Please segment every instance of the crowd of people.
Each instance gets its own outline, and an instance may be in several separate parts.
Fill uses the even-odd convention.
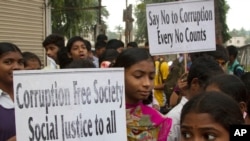
[[[31,52],[22,52],[19,47],[12,43],[4,42],[0,42],[0,141],[16,141],[13,82],[13,71],[20,70],[58,69],[77,68],[97,68],[120,67],[124,67],[125,90],[127,139],[130,141],[175,141],[198,140],[218,140],[229,141],[230,125],[237,125],[250,124],[250,72],[245,72],[237,59],[237,47],[217,45],[215,51],[200,52],[185,54],[179,54],[170,66],[167,59],[164,55],[156,55],[152,56],[149,51],[150,45],[147,41],[144,47],[139,47],[136,42],[131,42],[126,45],[120,40],[116,39],[109,39],[105,34],[100,34],[97,38],[93,48],[89,41],[79,36],[75,36],[69,39],[66,44],[63,36],[56,34],[51,34],[45,38],[41,44],[45,48],[48,59],[47,66],[44,66],[38,56]],[[187,64],[184,60],[188,60]]]

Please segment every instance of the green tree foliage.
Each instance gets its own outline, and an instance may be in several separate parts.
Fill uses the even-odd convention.
[[[234,29],[228,33],[233,37],[242,36],[244,36],[245,37],[250,35],[250,31],[247,31],[243,28],[242,28],[239,30]]]
[[[122,38],[122,34],[124,31],[124,29],[119,25],[120,26],[116,26],[115,29],[119,35],[119,39],[121,40]]]
[[[146,4],[155,3],[166,2],[177,1],[175,0],[140,0],[141,3],[136,6],[135,11],[135,16],[137,20],[136,22],[137,26],[136,33],[136,41],[140,42],[143,41],[148,40],[147,26],[146,19]],[[231,38],[231,37],[228,32],[229,31],[228,27],[226,23],[226,15],[229,9],[229,7],[226,2],[225,0],[215,0],[215,5],[219,7],[215,10],[215,14],[219,17],[217,21],[216,19],[216,27],[218,27],[218,35],[222,36],[223,43],[224,42],[225,42]]]
[[[95,25],[98,23],[98,7],[99,5],[98,0],[50,0],[51,12],[52,28],[52,32],[62,34],[69,38],[76,35],[82,35],[89,32],[93,30]],[[101,9],[102,16],[106,17],[109,15],[108,11],[104,8]],[[104,23],[104,21],[101,22]]]
[[[214,0],[216,6],[217,4],[218,8],[215,9],[215,14],[219,17],[218,19],[220,20],[215,21],[216,26],[221,28],[220,29],[216,29],[220,31],[219,35],[221,35],[223,40],[223,44],[224,43],[230,39],[231,37],[229,33],[229,29],[226,23],[226,15],[230,7],[229,6],[226,2],[226,0]]]
[[[108,30],[107,33],[108,38],[111,39],[119,39],[119,36],[121,36],[116,33],[118,32],[113,32]]]
[[[235,29],[234,29],[228,33],[233,37],[238,36],[239,36],[239,34],[237,30]]]
[[[143,42],[145,38],[147,41],[148,37],[147,29],[146,18],[146,4],[144,3],[140,3],[142,4],[137,5],[135,9],[135,16],[137,20],[136,21],[137,26],[136,35],[136,39],[134,39],[138,42]]]
[[[146,19],[146,4],[155,3],[165,2],[176,1],[174,0],[139,0],[142,2],[136,6],[135,9],[135,16],[137,20],[136,21],[137,26],[136,35],[136,39],[134,39],[138,42],[142,42],[146,40],[148,40],[147,22]]]
[[[245,44],[250,44],[250,37],[248,37],[245,42]]]

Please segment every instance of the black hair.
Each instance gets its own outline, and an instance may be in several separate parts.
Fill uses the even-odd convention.
[[[229,55],[227,50],[224,46],[217,44],[216,45],[216,50],[214,51],[210,51],[206,52],[207,54],[211,56],[215,59],[222,59],[226,62],[229,61]]]
[[[32,60],[33,59],[38,61],[40,66],[42,66],[41,60],[40,59],[35,53],[29,52],[23,52],[22,55],[23,55],[24,63],[24,67],[27,67],[28,63],[27,65],[27,61]]]
[[[107,44],[106,48],[109,49],[116,49],[122,47],[124,47],[124,43],[120,40],[116,39],[112,39],[108,41]]]
[[[106,48],[107,44],[105,41],[97,41],[95,44],[95,50],[97,50],[101,48]]]
[[[82,41],[86,46],[86,49],[87,47],[87,45],[85,44],[86,42],[82,37],[78,36],[73,36],[75,37],[70,38],[67,43],[66,47],[68,52],[70,52],[71,49],[73,44],[77,41]],[[87,49],[87,50],[88,50],[89,49]],[[91,49],[90,48],[90,50],[91,50]]]
[[[125,69],[130,67],[135,64],[141,61],[149,59],[153,61],[151,62],[154,62],[154,59],[153,58],[148,51],[144,48],[129,48],[125,50],[121,53],[119,55],[116,60],[116,64],[115,62],[114,67],[124,67]]]
[[[221,124],[229,133],[230,129],[230,125],[235,124],[239,125],[240,124],[244,124],[244,121],[243,116],[238,103],[230,97],[227,95],[221,92],[209,91],[211,92],[204,92],[197,95],[192,98],[184,105],[182,110],[181,115],[180,123],[182,124],[185,117],[188,113],[206,113],[210,115],[212,117],[215,122]]]
[[[248,100],[247,105],[247,110],[246,111],[249,116],[250,114],[250,100]]]
[[[100,41],[107,41],[108,39],[108,37],[104,34],[99,34],[97,37],[97,42]]]
[[[223,59],[226,63],[229,59],[229,55],[227,50],[223,45],[217,44],[216,45],[216,50],[214,51],[209,51],[199,52],[191,53],[189,54],[192,62],[199,57],[210,57],[214,59]]]
[[[204,87],[206,82],[208,81],[208,79],[215,75],[224,73],[224,71],[223,70],[215,60],[209,57],[201,56],[203,57],[198,57],[192,64],[189,71],[187,79],[188,88],[190,88],[192,80],[195,78],[198,78],[199,82],[199,85]]]
[[[247,72],[243,74],[240,78],[245,85],[247,89],[248,98],[250,99],[250,72]]]
[[[84,39],[84,44],[85,44],[88,51],[89,53],[91,50],[92,45],[91,45],[90,41]]]
[[[102,55],[100,56],[99,61],[99,65],[104,61],[110,61],[112,63],[113,60],[116,60],[117,56],[118,58],[119,52],[117,50],[113,49],[106,49]]]
[[[42,44],[43,46],[44,47],[50,44],[54,44],[60,49],[66,46],[65,45],[64,37],[58,34],[51,34],[49,35],[45,38],[45,39]]]
[[[250,114],[250,72],[247,72],[245,73],[240,77],[243,82],[245,85],[247,89],[247,111],[246,111],[249,116]]]
[[[96,67],[92,61],[88,59],[76,59],[78,60],[74,60],[65,67],[66,68],[96,68]]]
[[[141,102],[145,105],[151,104],[153,101],[153,92],[151,92],[147,99],[146,99]]]
[[[154,65],[154,60],[150,53],[149,53],[147,49],[143,48],[129,48],[120,53],[116,60],[115,65],[114,63],[113,67],[124,67],[124,69],[128,69],[129,68],[135,64],[142,61],[147,60],[149,60],[153,62]],[[153,97],[152,92],[147,99],[143,100],[143,104],[149,104],[153,101]]]
[[[240,102],[248,102],[245,100],[249,99],[247,97],[247,90],[245,85],[240,78],[234,75],[226,74],[222,74],[215,76],[210,79],[207,83],[205,87],[210,86],[208,85],[213,85],[218,87],[220,91],[224,92],[225,93],[234,99],[239,103]]]
[[[20,52],[18,53],[22,54],[21,50],[18,48],[19,47],[15,45],[15,44],[7,42],[0,42],[0,56],[1,56],[6,53],[9,52]]]
[[[232,45],[228,45],[230,46],[226,46],[228,47],[226,48],[229,54],[230,57],[231,55],[235,57],[233,58],[236,58],[238,54],[238,50],[236,46]]]
[[[138,48],[138,44],[135,42],[129,42],[127,45],[127,47]]]
[[[66,47],[62,48],[57,52],[58,61],[58,65],[61,67],[59,68],[64,68],[71,62],[72,62],[73,59],[68,56],[68,52]]]

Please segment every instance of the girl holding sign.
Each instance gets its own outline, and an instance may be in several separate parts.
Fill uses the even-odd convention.
[[[4,141],[9,140],[7,141],[14,140],[15,138],[16,133],[15,128],[15,123],[14,106],[14,102],[13,104],[14,99],[13,80],[13,71],[15,70],[19,70],[24,69],[23,58],[21,52],[21,50],[15,45],[11,43],[4,42],[0,42],[0,94],[0,141]]]
[[[135,141],[133,140],[140,141],[144,140],[157,141],[166,141],[172,122],[172,120],[163,116],[162,114],[153,108],[143,104],[142,101],[147,99],[151,92],[154,87],[154,83],[155,71],[154,61],[152,57],[146,49],[140,48],[130,48],[125,50],[118,56],[114,67],[124,67],[125,71],[125,93],[126,109],[127,131],[127,136],[129,141]]]

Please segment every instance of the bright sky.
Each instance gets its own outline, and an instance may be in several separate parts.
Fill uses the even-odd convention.
[[[250,7],[249,9],[250,4],[250,0],[226,0],[230,7],[230,8],[227,15],[227,24],[230,30],[236,29],[239,30],[243,27],[246,30],[250,30]],[[120,25],[123,27],[125,27],[125,23],[123,21],[123,9],[125,9],[126,5],[126,0],[102,0],[102,5],[106,7],[110,14],[109,18],[105,20],[108,24],[108,26],[109,30],[114,31],[115,27],[119,26]],[[128,4],[133,4],[137,3],[137,0],[127,0]]]
[[[250,0],[227,0],[228,5],[229,3],[230,8],[228,12],[227,19],[227,24],[230,30],[236,29],[239,30],[243,27],[246,30],[250,30],[250,7],[249,9],[250,4]]]
[[[123,22],[123,10],[126,9],[126,0],[102,0],[102,5],[105,6],[106,6],[106,8],[109,12],[110,15],[108,19],[104,20],[108,23],[108,26],[109,30],[114,31],[115,27],[116,27],[120,25],[124,28],[125,26],[125,22]],[[136,1],[138,0],[127,0],[127,5],[132,4],[136,4]]]

